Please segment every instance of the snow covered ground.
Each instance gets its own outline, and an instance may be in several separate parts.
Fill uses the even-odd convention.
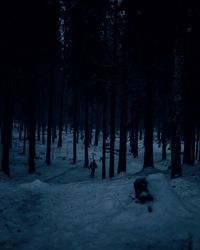
[[[170,180],[167,168],[169,163],[160,161],[160,149],[155,145],[155,168],[142,170],[142,158],[143,144],[140,145],[140,157],[134,161],[129,153],[128,158],[128,167],[126,175],[121,174],[112,179],[101,180],[100,148],[90,147],[90,160],[93,156],[97,160],[98,168],[94,179],[90,179],[89,170],[83,167],[83,144],[80,142],[78,160],[76,165],[71,164],[72,153],[69,144],[72,136],[68,136],[63,148],[59,149],[54,145],[52,151],[52,166],[48,167],[44,165],[44,145],[37,144],[37,172],[33,175],[27,175],[27,156],[20,155],[22,144],[15,138],[11,156],[11,180],[0,174],[0,249],[35,250],[84,250],[89,249],[120,250],[127,249],[140,250],[155,249],[200,250],[200,166],[191,167],[185,166],[183,170],[183,177],[174,180]],[[140,176],[146,176],[149,184],[149,190],[155,198],[151,205],[153,212],[148,212],[148,205],[135,202],[132,197],[134,180]]]

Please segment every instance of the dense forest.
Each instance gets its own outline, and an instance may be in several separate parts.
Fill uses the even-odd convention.
[[[12,148],[12,133],[14,128],[18,128],[19,140],[24,142],[23,154],[28,154],[28,174],[34,173],[36,168],[35,159],[37,154],[36,145],[38,140],[45,145],[46,165],[52,165],[51,148],[56,139],[57,146],[62,147],[64,130],[74,135],[70,146],[73,150],[73,163],[76,164],[78,153],[77,145],[82,137],[84,140],[84,167],[88,167],[89,163],[88,149],[91,144],[98,145],[101,137],[102,147],[102,178],[107,178],[105,169],[109,169],[109,177],[115,177],[114,166],[118,165],[118,173],[126,171],[127,145],[130,145],[133,158],[138,157],[138,142],[143,140],[145,149],[144,154],[143,168],[154,167],[153,144],[156,139],[162,149],[161,161],[167,158],[167,149],[171,150],[171,163],[169,167],[172,179],[182,175],[182,164],[193,165],[200,160],[200,150],[199,141],[200,131],[199,100],[200,38],[199,26],[200,18],[200,9],[191,1],[180,1],[100,0],[22,0],[16,1],[12,0],[1,3],[0,70],[1,74],[0,93],[0,119],[2,152],[1,169],[5,174],[9,176],[10,149]],[[109,165],[105,163],[107,150],[109,148]],[[119,151],[118,163],[114,158],[115,150]],[[116,149],[116,133],[121,139]]]

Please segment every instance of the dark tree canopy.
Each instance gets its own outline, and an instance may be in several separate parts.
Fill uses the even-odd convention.
[[[199,158],[199,130],[200,120],[198,111],[200,103],[198,98],[199,88],[199,71],[200,45],[199,18],[200,10],[194,2],[184,1],[171,1],[92,0],[34,0],[28,1],[22,0],[16,1],[2,1],[0,11],[0,66],[1,75],[0,92],[0,120],[3,149],[2,169],[8,172],[9,164],[9,149],[12,143],[13,123],[19,123],[21,139],[23,126],[28,133],[24,141],[29,140],[29,162],[33,173],[36,154],[36,137],[44,143],[47,135],[47,162],[51,163],[51,142],[55,142],[58,128],[59,132],[59,147],[62,146],[62,133],[64,126],[69,127],[73,134],[73,162],[76,163],[79,138],[84,138],[85,166],[88,166],[89,157],[88,151],[94,137],[96,147],[103,137],[102,148],[102,177],[105,178],[106,163],[105,159],[109,153],[109,169],[110,177],[114,176],[118,164],[118,173],[126,171],[126,159],[130,144],[130,151],[134,158],[138,157],[138,147],[140,139],[143,139],[145,148],[144,161],[144,167],[153,167],[155,138],[162,149],[161,159],[165,160],[167,156],[167,147],[170,143],[172,177],[180,176],[182,164],[194,165]],[[116,150],[120,154],[116,165]],[[181,153],[181,143],[184,143],[184,149]],[[119,143],[116,139],[119,134]],[[184,154],[183,160],[180,153]]]

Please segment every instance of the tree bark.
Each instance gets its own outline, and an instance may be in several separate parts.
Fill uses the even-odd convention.
[[[84,166],[85,167],[89,168],[89,158],[88,154],[89,140],[89,106],[88,93],[86,93],[85,100],[85,137],[84,141],[85,151]]]
[[[110,126],[110,161],[109,176],[110,178],[114,177],[114,156],[115,140],[115,88],[116,87],[112,86],[111,95],[111,105]]]
[[[173,95],[172,104],[172,108],[171,112],[172,116],[171,125],[171,178],[175,178],[181,176],[182,176],[181,155],[180,157],[181,149],[181,132],[180,125],[181,109],[182,97],[181,93],[182,85],[183,63],[183,44],[180,31],[180,28],[177,24],[177,35],[175,43],[174,64],[174,80],[172,86],[172,97]]]
[[[147,90],[147,98],[145,120],[145,146],[144,159],[144,163],[143,167],[145,168],[148,167],[152,167],[154,166],[153,161],[153,129],[154,111],[154,86],[153,79],[149,79],[148,81]]]
[[[29,121],[29,174],[33,174],[35,171],[35,123],[33,114],[32,114]]]
[[[166,154],[167,138],[167,110],[166,97],[163,97],[164,102],[163,105],[162,123],[162,133],[161,137],[162,145],[162,160],[166,160],[167,156]]]
[[[26,138],[27,140],[26,136],[28,128],[28,126],[25,122],[24,125],[24,132],[23,145],[23,149],[22,154],[25,154],[26,152]]]
[[[73,164],[76,164],[77,156],[77,136],[78,132],[77,134],[78,126],[77,122],[78,108],[78,100],[76,90],[74,96],[73,111]]]
[[[53,92],[54,80],[53,65],[50,70],[51,70],[50,75],[49,95],[48,113],[48,117],[47,132],[47,143],[46,160],[46,164],[49,165],[51,164],[51,142],[52,136],[53,118]]]
[[[187,119],[186,122],[185,140],[184,145],[184,156],[183,163],[189,165],[194,165],[194,160],[195,162],[194,155],[194,133],[195,129],[192,123],[192,120]]]
[[[63,115],[64,109],[64,97],[65,85],[64,72],[61,72],[62,74],[61,92],[60,95],[60,108],[59,123],[59,134],[58,143],[58,147],[62,147],[62,138],[63,122],[63,117],[64,113]]]
[[[45,144],[45,124],[43,122],[42,129],[42,143]]]
[[[200,133],[199,124],[197,125],[196,134],[196,147],[195,152],[196,150],[195,156],[195,160],[198,160],[199,148],[199,143]]]
[[[29,135],[29,168],[28,170],[29,174],[33,174],[35,171],[35,132],[36,128],[35,119],[35,111],[36,113],[35,106],[35,94],[33,90],[33,86],[34,82],[31,82],[32,85],[30,89],[29,104],[29,112],[28,117],[29,117],[28,121]]]
[[[103,103],[103,110],[102,125],[103,129],[102,130],[103,135],[102,152],[102,179],[105,179],[106,177],[106,139],[107,135],[106,120],[106,111],[107,101],[105,96],[105,99]]]
[[[98,104],[99,106],[98,102],[96,105],[97,105],[95,117],[96,117],[95,128],[96,126],[95,131],[95,137],[94,146],[98,146],[99,135],[100,127],[100,119],[101,121],[100,114]]]
[[[19,122],[19,139],[21,142],[22,138],[23,124],[22,122]]]
[[[133,97],[133,99],[131,111],[131,115],[132,119],[131,123],[130,140],[131,153],[132,153],[134,158],[136,158],[138,155],[138,140],[139,116],[139,108],[136,99],[135,101],[135,97]]]
[[[11,108],[12,103],[12,99],[11,101],[12,95],[12,83],[8,83],[8,84],[5,88],[5,96],[4,105],[5,103],[4,110],[4,115],[2,129],[2,170],[8,177],[10,174],[9,158],[10,144],[11,132],[12,116],[11,111],[12,113],[12,106]]]
[[[127,134],[127,86],[126,82],[124,87],[123,85],[123,91],[121,103],[121,107],[120,122],[120,143],[119,154],[118,169],[118,173],[122,172],[126,172],[126,152]]]

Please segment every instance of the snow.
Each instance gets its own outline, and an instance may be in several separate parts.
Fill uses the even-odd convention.
[[[136,250],[159,249],[174,249],[178,250],[187,249],[200,250],[200,166],[191,167],[185,166],[183,170],[183,177],[171,181],[166,162],[160,162],[159,150],[155,144],[155,168],[148,168],[142,171],[142,155],[143,145],[140,146],[140,157],[134,161],[129,154],[127,175],[121,174],[112,179],[101,180],[100,148],[90,147],[90,156],[95,152],[98,168],[94,179],[90,179],[89,170],[83,167],[83,150],[80,142],[78,160],[76,165],[71,165],[71,152],[68,144],[68,152],[66,157],[66,142],[62,149],[53,148],[53,165],[47,168],[43,162],[43,145],[38,144],[37,154],[41,157],[37,161],[37,170],[35,175],[27,175],[26,156],[18,155],[21,146],[16,140],[12,152],[12,176],[11,181],[0,173],[0,249],[35,250],[61,250],[65,249],[74,250],[96,249],[113,250],[132,249]],[[139,177],[147,177],[149,191],[154,196],[154,201],[147,204],[141,204],[134,201],[133,183]],[[148,212],[148,206],[152,207],[152,212]]]

